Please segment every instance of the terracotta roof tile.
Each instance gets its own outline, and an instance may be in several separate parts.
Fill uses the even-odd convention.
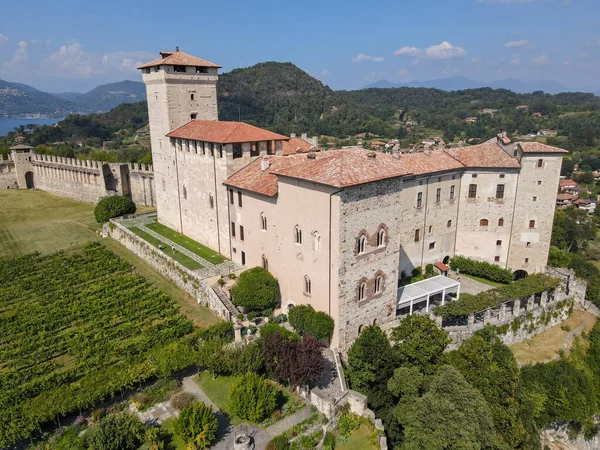
[[[562,194],[557,194],[557,200],[572,200],[576,197],[574,195],[570,194],[560,193]]]
[[[536,142],[519,142],[518,144],[521,148],[524,153],[569,153],[566,150]]]
[[[222,66],[196,57],[180,51],[176,51],[174,52],[161,52],[162,57],[137,67],[140,69],[161,65],[173,65],[194,66],[218,68]]]
[[[224,144],[229,143],[235,143],[265,141],[276,140],[288,140],[288,137],[241,122],[212,121],[200,120],[194,120],[172,131],[167,135],[168,137],[188,139]]]
[[[295,137],[283,142],[283,155],[287,156],[299,153],[307,153],[311,149],[312,145],[303,139]],[[301,152],[298,151],[300,148]]]
[[[467,167],[480,168],[520,168],[519,162],[510,156],[494,142],[489,141],[482,144],[464,147],[459,147],[445,150],[445,152]]]
[[[269,162],[269,168],[262,170],[262,158],[257,159],[229,177],[224,183],[225,185],[235,187],[246,190],[269,196],[275,196],[278,191],[278,183],[277,176],[271,172],[280,168],[284,168],[290,165],[297,164],[306,158],[306,155],[286,156],[288,157],[267,155]]]
[[[562,187],[573,187],[578,186],[577,182],[573,181],[575,180],[567,179],[563,179],[559,180],[559,186]]]
[[[402,154],[399,161],[400,165],[407,171],[416,175],[427,173],[441,172],[451,170],[459,170],[465,167],[461,163],[443,151],[431,151],[428,156],[425,152]]]

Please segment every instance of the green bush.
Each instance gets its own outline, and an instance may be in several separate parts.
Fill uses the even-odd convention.
[[[259,312],[277,306],[279,299],[279,285],[277,280],[265,269],[261,267],[255,267],[244,272],[240,275],[236,283],[231,290],[232,300],[235,305],[243,307],[247,311],[254,311]]]
[[[235,415],[245,420],[256,423],[267,418],[272,414],[276,407],[276,402],[278,391],[272,383],[260,376],[249,371],[238,380],[232,384],[229,395],[229,410]]]
[[[323,449],[332,450],[336,449],[335,448],[336,443],[336,439],[334,434],[328,431],[325,435],[323,443]]]
[[[508,284],[513,281],[513,274],[510,270],[501,268],[497,265],[460,256],[455,256],[450,262],[450,267],[454,270],[458,270],[462,273],[479,277],[492,281],[500,283]]]
[[[145,427],[136,416],[124,413],[107,415],[88,433],[86,433],[86,441],[87,447],[96,450],[110,450],[114,449],[127,450],[136,450],[142,443],[145,432]]]
[[[425,270],[425,275],[428,277],[430,277],[434,275],[434,265],[432,264],[427,264]]]
[[[228,321],[222,321],[208,327],[198,330],[198,336],[202,339],[206,341],[217,339],[223,339],[228,342],[233,341],[234,337],[233,323]]]
[[[265,450],[290,450],[290,446],[287,435],[282,434],[275,437],[267,443]]]
[[[211,443],[215,440],[218,423],[216,416],[210,407],[202,403],[196,402],[181,411],[178,418],[174,420],[173,427],[174,434],[190,448],[204,449],[209,448]]]
[[[345,413],[340,419],[338,423],[338,427],[339,431],[341,437],[349,437],[360,428],[361,423],[364,421],[362,417],[356,414],[352,413]]]
[[[273,309],[271,308],[267,308],[261,312],[261,316],[264,317],[270,317],[273,313]]]
[[[130,198],[116,195],[101,199],[96,206],[94,210],[94,214],[95,218],[98,223],[106,223],[109,219],[127,214],[134,214],[136,211],[136,206]]]
[[[269,322],[260,328],[261,337],[270,336],[268,335],[273,335],[278,332],[283,336],[289,340],[300,341],[300,336],[292,331],[291,331],[275,322]]]
[[[324,313],[315,311],[313,307],[309,305],[299,305],[290,310],[289,317],[289,322],[300,335],[310,334],[318,339],[328,338],[334,330],[334,322],[331,317]]]

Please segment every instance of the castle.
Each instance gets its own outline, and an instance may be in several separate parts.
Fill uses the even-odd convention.
[[[514,270],[516,278],[545,270],[550,243],[556,193],[564,150],[534,142],[513,143],[503,135],[480,145],[412,154],[387,154],[355,148],[322,152],[304,147],[296,140],[240,122],[218,121],[216,86],[220,66],[175,49],[140,67],[147,90],[158,221],[200,242],[247,267],[264,266],[279,280],[283,309],[306,303],[332,316],[336,322],[332,344],[344,349],[355,339],[363,325],[389,322],[417,310],[428,309],[430,295],[443,295],[442,301],[450,301],[457,292],[438,285],[407,302],[401,294],[401,280],[416,268],[436,263],[441,267],[456,253]]]

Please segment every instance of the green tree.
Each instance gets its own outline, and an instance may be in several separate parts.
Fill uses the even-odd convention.
[[[374,410],[379,410],[391,405],[393,400],[391,395],[387,388],[387,383],[392,375],[396,362],[395,355],[385,334],[378,326],[374,325],[365,328],[352,345],[348,352],[348,366],[346,374],[351,388],[367,396],[369,403]]]
[[[491,328],[485,328],[469,339],[463,342],[459,348],[445,355],[445,360],[462,374],[470,385],[477,389],[483,395],[491,410],[495,427],[499,435],[513,448],[517,448],[524,441],[526,433],[520,418],[516,396],[517,387],[519,376],[519,370],[514,356],[508,347],[501,342]]]
[[[275,409],[278,391],[271,382],[254,373],[249,372],[238,379],[231,387],[229,395],[229,410],[235,415],[245,420],[256,423],[269,417]]]
[[[492,418],[489,408],[481,394],[471,386],[457,370],[450,366],[442,366],[431,381],[424,395],[419,397],[414,395],[414,388],[406,395],[401,398],[395,410],[395,414],[403,429],[403,440],[402,449],[411,449],[445,450],[452,449],[493,449],[496,441]]]
[[[130,414],[121,413],[119,414],[110,414],[106,416],[86,434],[86,444],[90,450],[135,450],[140,446],[143,441],[145,433],[145,428],[138,418]]]
[[[261,267],[255,267],[242,273],[231,290],[232,300],[236,306],[241,306],[247,311],[262,311],[269,308],[273,308],[279,303],[279,285],[277,280],[265,269]]]
[[[290,310],[289,315],[289,322],[300,335],[310,334],[318,339],[329,338],[334,328],[334,321],[330,316],[322,312],[315,311],[313,307],[309,305],[299,305]]]
[[[439,328],[433,320],[426,316],[410,315],[401,320],[399,326],[392,329],[391,335],[391,339],[394,343],[394,350],[399,364],[412,367],[417,367],[425,374],[434,374],[440,359],[446,347],[451,341],[446,331]]]
[[[577,208],[569,207],[562,210],[557,210],[554,217],[553,230],[551,240],[551,244],[561,249],[575,252],[586,247],[588,241],[594,239],[596,235],[596,226],[588,215],[587,211]]]
[[[218,422],[215,414],[210,407],[201,402],[197,402],[181,410],[177,419],[174,420],[173,427],[174,434],[186,444],[189,450],[204,449],[209,448],[216,436],[218,426]]]
[[[94,210],[94,214],[95,218],[98,223],[106,223],[109,219],[126,214],[132,214],[136,212],[136,206],[130,198],[116,195],[101,199],[96,206]]]

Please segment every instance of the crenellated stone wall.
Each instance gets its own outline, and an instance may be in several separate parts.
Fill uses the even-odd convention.
[[[0,189],[14,189],[19,187],[17,177],[15,166],[14,162],[10,154],[6,157],[0,154]]]

